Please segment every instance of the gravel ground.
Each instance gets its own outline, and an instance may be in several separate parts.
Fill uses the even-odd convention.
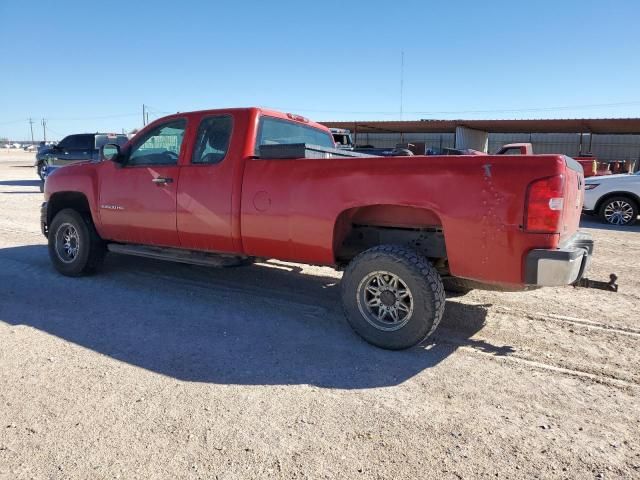
[[[250,267],[219,270],[110,255],[101,274],[76,280],[54,273],[38,225],[41,199],[30,155],[2,152],[0,159],[0,479],[205,478],[640,478],[640,227],[607,230],[595,222],[583,222],[597,242],[591,278],[606,278],[611,271],[620,275],[620,294],[563,287],[523,293],[476,292],[448,300],[442,326],[427,344],[404,352],[388,352],[369,346],[352,333],[341,313],[337,284],[340,275],[331,269],[271,261]]]

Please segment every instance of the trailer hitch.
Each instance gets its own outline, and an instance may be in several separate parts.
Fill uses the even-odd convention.
[[[574,287],[591,288],[599,289],[614,292],[618,292],[617,275],[612,273],[610,276],[610,281],[608,282],[592,280],[587,278],[582,278],[574,283]]]

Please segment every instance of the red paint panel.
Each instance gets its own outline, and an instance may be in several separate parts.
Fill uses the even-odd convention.
[[[179,178],[179,166],[147,166],[118,168],[114,162],[104,162],[99,165],[100,190],[99,195],[99,205],[101,224],[100,233],[107,239],[123,242],[178,247],[179,243],[176,226],[176,191]],[[172,178],[174,182],[166,184],[156,184],[151,181],[158,177]]]
[[[400,205],[426,209],[442,221],[451,270],[454,275],[488,281],[511,283],[522,283],[522,260],[527,251],[533,248],[555,248],[560,235],[527,234],[522,231],[526,188],[532,179],[565,172],[564,160],[557,156],[538,156],[514,158],[495,156],[451,156],[344,159],[248,160],[245,167],[242,208],[242,231],[245,250],[250,254],[329,265],[334,262],[333,239],[336,218],[345,210],[372,205]],[[254,204],[254,198],[267,192],[270,199],[270,207],[265,211],[259,211]]]

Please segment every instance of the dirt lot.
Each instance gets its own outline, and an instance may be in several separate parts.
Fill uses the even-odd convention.
[[[594,290],[544,289],[526,293],[475,292],[448,300],[445,316],[435,338],[417,349],[392,353],[369,346],[352,333],[341,313],[337,284],[340,275],[330,269],[272,261],[250,267],[217,270],[111,255],[99,276],[68,279],[53,272],[38,225],[41,199],[30,155],[0,154],[0,479],[37,478],[491,478],[640,478],[640,227],[615,230],[590,222],[584,224],[598,242],[591,277],[604,278],[611,272],[619,273],[621,290],[617,295]]]

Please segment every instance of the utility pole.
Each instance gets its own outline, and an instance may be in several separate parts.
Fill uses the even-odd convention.
[[[403,118],[403,99],[404,77],[404,52],[402,49],[401,54],[401,61],[400,82],[400,120],[404,119]]]
[[[142,103],[142,108],[143,126],[147,125],[146,124],[147,116],[144,103],[143,105]]]
[[[43,118],[41,121],[41,124],[43,128],[43,140],[46,144],[46,119]]]
[[[34,143],[33,124],[35,122],[31,119],[33,118],[29,118],[30,129],[31,133],[31,140],[32,146]]]

